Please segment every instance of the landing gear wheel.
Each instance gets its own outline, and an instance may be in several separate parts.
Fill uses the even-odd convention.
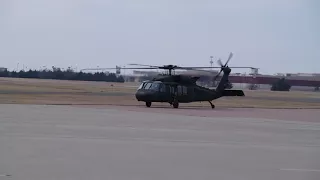
[[[173,106],[174,108],[178,108],[179,106],[179,104],[176,100],[174,103],[173,101]]]
[[[210,104],[213,110],[215,107],[215,105],[211,103],[213,102],[209,101]]]
[[[150,102],[146,102],[146,106],[149,107],[150,107],[152,103]]]
[[[174,99],[173,100],[172,104],[174,108],[178,108],[179,107],[179,103],[177,99],[177,96],[176,96],[172,98]]]

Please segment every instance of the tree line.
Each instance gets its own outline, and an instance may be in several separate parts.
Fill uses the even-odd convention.
[[[27,71],[22,70],[20,71],[7,71],[7,70],[0,72],[0,77],[22,78],[54,79],[61,80],[69,80],[90,81],[95,81],[114,82],[124,82],[124,78],[122,76],[118,76],[114,73],[109,73],[97,72],[93,73],[79,72],[74,72],[70,67],[66,70],[62,70],[58,68],[53,67],[52,70],[31,70],[31,69]]]

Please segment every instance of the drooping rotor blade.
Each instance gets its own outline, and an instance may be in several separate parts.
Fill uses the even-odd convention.
[[[238,67],[228,67],[231,68],[250,68],[250,69],[254,67],[242,67],[236,66]]]
[[[127,64],[130,65],[141,66],[145,66],[154,68],[165,69],[185,69],[187,70],[198,69],[213,68],[211,67],[206,66],[204,67],[183,67],[174,65],[170,65],[156,66],[149,65],[139,64]]]
[[[202,67],[182,67],[179,66],[175,68],[177,69],[181,69],[190,70],[203,69],[208,69],[217,68],[221,68],[219,67],[206,67],[208,66],[204,67],[206,66]]]
[[[157,67],[120,67],[118,68],[91,68],[81,69],[84,70],[104,70],[121,69],[167,69],[169,68]],[[174,67],[172,69],[190,70],[194,70],[201,71],[201,69],[221,69],[221,67]],[[228,67],[231,68],[251,68],[251,69],[254,67]],[[205,71],[207,70],[202,70]]]
[[[128,64],[128,65],[141,66],[145,66],[149,67],[158,68],[162,66],[154,66],[150,65],[138,64]]]
[[[145,68],[129,68],[123,67],[125,68],[119,67],[121,68],[91,68],[81,69],[81,71],[88,70],[105,70],[120,69],[159,69],[157,68],[151,68],[153,67]]]
[[[221,69],[221,67],[179,67],[179,66],[175,69],[181,69],[190,70],[205,69]],[[231,68],[254,68],[252,67],[228,67]]]
[[[183,69],[186,70],[190,70],[202,72],[215,73],[216,71],[205,70],[201,69]]]

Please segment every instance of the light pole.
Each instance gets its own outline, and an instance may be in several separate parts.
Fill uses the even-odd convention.
[[[210,60],[211,58],[210,62],[211,66],[211,70],[212,70],[213,64],[213,56],[210,56]]]
[[[124,70],[122,71],[124,72],[123,76],[125,83],[126,81],[126,74],[125,67],[127,66],[123,66]]]

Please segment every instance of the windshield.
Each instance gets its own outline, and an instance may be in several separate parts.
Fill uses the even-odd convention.
[[[146,83],[142,83],[139,87],[138,89],[144,89],[148,90],[159,91],[160,87],[160,85],[163,83],[157,82],[148,82]]]
[[[142,87],[146,84],[144,83],[140,84],[140,86],[138,88],[138,90],[144,88]]]

